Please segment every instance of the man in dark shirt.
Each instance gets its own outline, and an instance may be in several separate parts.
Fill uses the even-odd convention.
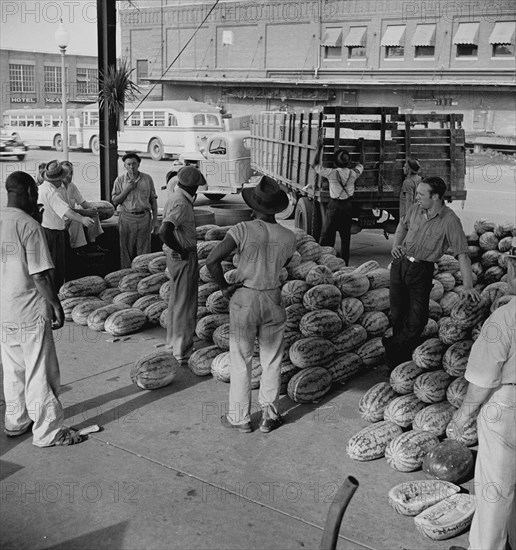
[[[429,312],[429,298],[432,287],[434,264],[450,247],[458,259],[464,287],[463,296],[476,301],[481,300],[478,292],[474,287],[466,237],[459,219],[451,209],[444,205],[443,199],[446,189],[446,183],[439,177],[427,177],[418,185],[415,204],[409,209],[397,228],[391,253],[394,259],[390,271],[390,303],[393,337],[383,339],[386,363],[391,369],[403,362],[411,359],[413,350],[419,345],[422,332],[428,320]]]

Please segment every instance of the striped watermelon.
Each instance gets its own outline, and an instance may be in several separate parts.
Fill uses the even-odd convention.
[[[334,347],[332,342],[324,338],[316,337],[309,337],[298,340],[291,345],[289,351],[290,361],[299,368],[304,369],[324,365],[330,360],[334,353]]]
[[[212,358],[210,367],[210,371],[214,378],[219,381],[227,383],[231,382],[230,381],[230,367],[231,363],[230,358],[230,351],[224,351]]]
[[[327,368],[328,372],[332,375],[333,382],[344,383],[357,374],[360,370],[363,364],[362,359],[357,354],[350,352],[334,356]]]
[[[140,272],[144,273],[149,274],[148,266],[151,261],[156,258],[160,258],[164,256],[164,252],[156,252],[154,253],[148,253],[136,256],[132,261],[131,268],[133,272]]]
[[[298,373],[293,375],[288,384],[287,391],[289,398],[298,403],[309,403],[314,402],[323,397],[331,389],[332,381],[332,376],[325,368],[317,367],[305,368]]]
[[[142,389],[151,390],[161,388],[171,383],[176,376],[179,369],[179,365],[177,361],[171,353],[163,351],[158,351],[144,356],[137,361],[133,366],[130,375],[132,382]]]
[[[336,249],[332,246],[323,246],[323,244],[320,248],[321,250],[321,254],[327,255],[331,255],[335,257],[337,254],[337,253]]]
[[[365,311],[363,303],[357,298],[351,297],[345,297],[341,302],[337,310],[337,311],[343,322],[343,326],[350,326],[354,324],[358,321]]]
[[[288,281],[282,286],[281,293],[285,307],[287,307],[295,303],[302,303],[304,294],[310,289],[310,285],[306,282],[301,280],[291,280],[293,281]]]
[[[338,272],[334,274],[334,284],[340,291],[343,297],[359,297],[365,294],[369,289],[370,284],[368,278],[363,274],[353,272],[345,273],[340,273]]]
[[[371,387],[362,397],[359,403],[359,413],[364,420],[371,422],[377,422],[383,419],[384,411],[389,402],[398,397],[398,395],[387,382],[380,382]]]
[[[91,296],[77,296],[75,297],[61,299],[61,305],[63,309],[64,313],[65,320],[72,320],[72,312],[75,307],[79,304],[86,301],[91,300]]]
[[[301,319],[308,311],[302,304],[295,303],[290,306],[286,307],[286,324],[285,328],[289,330],[295,331],[299,331],[299,323]]]
[[[355,351],[362,359],[365,366],[375,366],[380,364],[384,361],[385,349],[382,342],[382,338],[377,337],[371,339],[360,346]]]
[[[212,339],[215,345],[222,350],[229,351],[230,327],[230,323],[224,323],[215,329],[212,335]]]
[[[463,401],[465,397],[468,387],[468,383],[462,375],[451,382],[446,391],[446,398],[449,403],[455,407],[459,408]]]
[[[156,302],[149,305],[145,308],[144,312],[150,325],[157,326],[161,324],[161,318],[164,313],[165,317],[167,315],[168,305],[165,301],[160,300]]]
[[[168,302],[170,298],[171,286],[171,282],[167,281],[160,287],[159,294],[160,297],[163,301]]]
[[[475,302],[469,299],[465,298],[459,301],[453,308],[450,314],[450,318],[461,328],[470,328],[479,322],[485,319],[488,315],[488,308],[490,304],[482,300],[479,302]]]
[[[369,289],[373,290],[381,288],[389,288],[390,284],[390,271],[385,268],[379,268],[366,272],[366,274],[370,284]]]
[[[440,341],[439,338],[430,338],[414,349],[412,359],[417,366],[426,370],[431,370],[437,368],[441,365],[442,359],[447,346]]]
[[[204,236],[204,240],[209,241],[215,240],[218,241],[222,241],[225,237],[227,233],[232,226],[219,226],[208,229]]]
[[[281,366],[280,385],[280,395],[286,395],[288,391],[288,384],[290,380],[293,376],[302,370],[294,365],[289,361],[284,361]]]
[[[296,267],[287,267],[288,274],[290,279],[299,279],[305,281],[307,276],[311,269],[317,266],[316,262],[312,261],[304,261]]]
[[[512,246],[513,237],[511,236],[507,236],[502,238],[501,238],[498,244],[498,250],[501,252],[509,252]]]
[[[448,292],[452,290],[456,283],[456,280],[452,273],[446,272],[436,273],[434,281],[438,281],[442,286],[444,292]]]
[[[499,239],[495,236],[494,232],[488,231],[479,236],[479,246],[482,250],[486,251],[491,250],[497,250],[498,248]]]
[[[499,259],[502,253],[497,250],[490,250],[483,253],[480,259],[480,261],[484,269],[495,266],[499,264]]]
[[[462,434],[458,435],[452,428],[452,423],[449,423],[446,429],[446,438],[453,440],[458,441],[469,447],[476,445],[478,443],[477,420],[475,417],[468,421],[464,427]]]
[[[412,423],[417,413],[424,408],[425,404],[419,400],[417,396],[412,393],[411,394],[403,395],[395,398],[389,402],[384,411],[384,420],[393,422],[403,428],[409,427]]]
[[[457,259],[450,255],[444,254],[436,263],[438,272],[448,272],[453,274],[459,270],[459,263]]]
[[[368,461],[383,457],[385,453],[386,448],[391,441],[402,434],[402,428],[391,422],[382,421],[374,424],[368,425],[350,438],[347,445],[346,452],[351,459],[359,461]]]
[[[131,307],[137,300],[141,298],[141,294],[135,290],[133,291],[125,291],[121,292],[113,298],[113,303],[121,304],[125,304],[127,307]]]
[[[390,376],[390,382],[391,386],[397,393],[402,395],[409,394],[413,391],[414,384],[417,377],[425,372],[425,369],[418,366],[412,361],[408,361],[398,365],[398,366],[393,369]]]
[[[215,283],[206,283],[198,286],[198,306],[206,306],[207,300],[210,295],[219,290],[219,286]]]
[[[112,303],[113,298],[121,292],[118,288],[107,288],[99,294],[98,297],[102,300],[107,303]]]
[[[160,296],[156,294],[149,294],[141,297],[132,304],[132,307],[145,311],[148,306],[161,300]]]
[[[440,305],[440,304],[433,300],[429,300],[429,318],[434,319],[432,320],[438,321],[442,316],[442,309]]]
[[[441,307],[441,311],[443,316],[449,316],[455,304],[460,301],[460,297],[457,293],[450,291],[445,292],[439,303]]]
[[[474,222],[474,229],[478,235],[481,235],[486,232],[491,231],[495,231],[496,227],[495,223],[490,221],[485,218],[482,218]]]
[[[206,225],[201,225],[196,227],[196,240],[204,240],[206,234],[210,229],[214,228],[218,228],[219,226],[212,224],[204,224]]]
[[[210,314],[200,319],[197,323],[195,331],[197,336],[202,340],[211,341],[213,333],[217,327],[226,323],[229,323],[229,314]]]
[[[168,276],[164,273],[157,273],[149,275],[138,282],[136,290],[142,295],[154,294],[159,293],[160,288],[164,283],[168,281]]]
[[[59,290],[59,295],[60,299],[63,299],[81,296],[98,296],[101,292],[107,288],[107,282],[101,277],[92,275],[94,276],[87,276],[64,283]]]
[[[471,340],[465,340],[453,344],[447,349],[443,357],[442,365],[444,370],[453,377],[461,376],[465,373],[473,341]]]
[[[369,338],[375,337],[382,336],[385,332],[389,326],[389,320],[386,314],[380,311],[368,311],[359,319],[359,323],[366,329]]]
[[[206,301],[206,307],[210,313],[215,314],[220,314],[229,313],[229,300],[223,295],[221,290],[218,290],[213,293],[209,295]]]
[[[93,297],[88,300],[83,301],[74,307],[71,313],[71,317],[74,322],[79,325],[86,326],[89,315],[94,311],[108,304],[99,299],[95,297]]]
[[[507,221],[500,224],[497,224],[494,230],[494,234],[497,238],[501,239],[513,236],[515,228],[514,223],[509,221]]]
[[[162,328],[166,329],[167,328],[168,320],[168,313],[166,309],[162,311],[159,318],[159,324]]]
[[[310,270],[306,277],[306,282],[310,285],[314,286],[324,284],[332,285],[333,281],[333,274],[332,270],[328,267],[324,265],[317,265]]]
[[[415,430],[411,430],[398,436],[388,444],[385,450],[385,456],[388,464],[393,468],[402,472],[410,472],[416,470],[421,467],[424,455],[439,444],[438,438],[433,434],[429,432]]]
[[[369,260],[354,269],[354,273],[362,275],[364,275],[374,270],[376,270],[380,268],[380,267],[379,263],[375,260]]]
[[[498,297],[510,294],[510,288],[507,282],[495,282],[490,284],[483,289],[481,293],[481,297],[482,301],[486,303],[490,306]]]
[[[90,313],[87,319],[87,324],[89,329],[96,331],[104,331],[104,327],[106,319],[113,313],[120,310],[125,309],[127,306],[123,304],[109,304],[101,307],[95,310]]]
[[[467,339],[469,335],[469,329],[463,328],[458,325],[449,317],[444,317],[439,320],[438,325],[438,335],[441,342],[446,345],[450,345],[459,341]]]
[[[207,258],[212,250],[214,250],[216,246],[221,242],[217,240],[211,240],[207,241],[201,241],[197,242],[197,254],[199,260]]]
[[[499,266],[493,266],[485,270],[483,276],[483,280],[482,278],[484,284],[490,284],[501,281],[501,279],[506,275],[506,269]]]
[[[137,291],[138,283],[142,280],[149,276],[149,271],[143,272],[133,272],[126,275],[121,279],[118,285],[119,290],[122,292]]]
[[[321,248],[319,244],[310,240],[309,240],[297,245],[297,251],[301,254],[303,262],[312,261],[317,261],[321,254]]]
[[[327,254],[322,254],[318,261],[322,265],[327,266],[331,270],[332,274],[347,266],[344,260],[333,255]]]
[[[155,274],[164,272],[167,266],[167,262],[166,255],[164,254],[161,256],[159,256],[151,260],[148,264],[148,269],[151,274]]]
[[[321,310],[310,311],[301,318],[299,325],[299,330],[305,337],[316,336],[324,338],[330,338],[335,335],[341,330],[342,322],[339,316],[335,312],[328,309],[319,309]]]
[[[436,403],[425,407],[416,414],[413,421],[413,429],[431,432],[438,437],[444,436],[447,427],[452,418],[455,408],[447,402],[445,400],[444,402]]]
[[[302,258],[299,252],[295,251],[294,252],[290,260],[286,266],[287,270],[299,266],[302,262]]]
[[[438,337],[438,326],[437,322],[433,319],[429,318],[421,334],[421,338],[425,339],[434,337]]]
[[[303,297],[303,305],[309,310],[337,310],[340,305],[342,297],[340,291],[334,286],[330,284],[320,284],[307,290]]]
[[[370,290],[360,297],[360,301],[362,302],[365,311],[382,311],[389,310],[390,306],[389,295],[389,288],[378,288],[374,290]]]
[[[345,328],[331,338],[330,339],[334,345],[335,353],[343,353],[355,350],[367,341],[368,335],[366,329],[360,325],[352,325]]]
[[[444,293],[444,288],[442,284],[439,280],[435,279],[433,279],[432,284],[432,288],[429,297],[429,299],[433,300],[437,302],[441,299]]]
[[[104,327],[105,331],[114,336],[121,336],[133,333],[143,329],[147,322],[147,316],[141,311],[134,308],[127,308],[113,313],[106,319]]]
[[[451,382],[452,378],[449,374],[442,370],[424,373],[416,379],[413,390],[415,395],[422,401],[425,403],[437,403],[444,400],[446,395],[446,390]]]

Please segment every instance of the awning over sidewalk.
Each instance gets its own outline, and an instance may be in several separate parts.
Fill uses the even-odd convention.
[[[330,28],[326,29],[323,39],[320,46],[327,47],[340,47],[342,43],[342,27],[336,28]]]
[[[344,46],[349,47],[356,47],[365,46],[365,39],[367,27],[351,27],[343,43]]]
[[[405,29],[405,25],[393,25],[387,27],[381,42],[381,46],[402,46],[404,37]]]
[[[469,44],[478,45],[478,37],[479,23],[460,23],[456,33],[455,34],[453,42],[455,45],[462,44]]]
[[[432,24],[423,24],[421,25],[417,25],[415,33],[412,40],[412,46],[435,46],[435,37],[436,25]]]
[[[490,36],[489,41],[490,44],[514,44],[516,25],[516,21],[510,21],[508,22],[496,22],[493,30]]]

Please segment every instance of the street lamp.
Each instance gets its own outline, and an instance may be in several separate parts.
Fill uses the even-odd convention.
[[[61,66],[62,106],[63,132],[62,131],[63,149],[64,157],[68,162],[68,126],[66,102],[66,84],[65,61],[65,54],[69,41],[69,32],[64,27],[61,19],[59,27],[55,33],[55,41],[61,52]]]

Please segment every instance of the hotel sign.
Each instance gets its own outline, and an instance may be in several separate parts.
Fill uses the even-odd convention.
[[[15,96],[10,98],[11,103],[21,103],[25,104],[30,103],[36,103],[37,101],[36,97],[17,97]]]

